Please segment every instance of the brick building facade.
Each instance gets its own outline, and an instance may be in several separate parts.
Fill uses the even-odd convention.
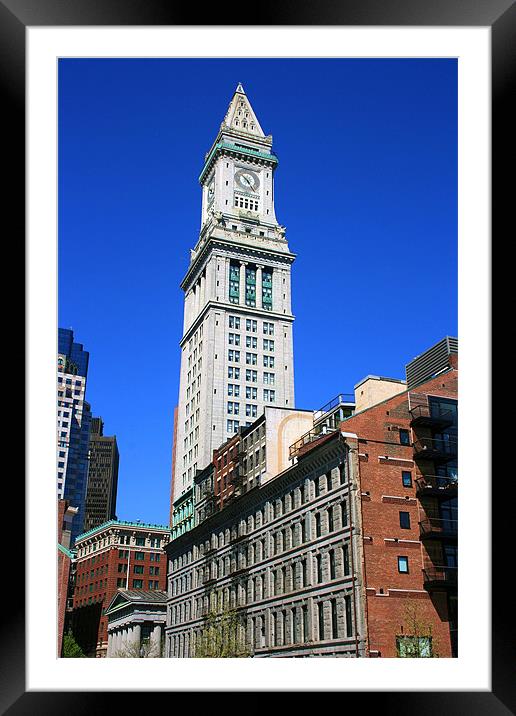
[[[67,613],[69,598],[72,588],[71,580],[73,576],[72,565],[73,567],[74,554],[70,549],[71,535],[71,531],[73,519],[77,513],[77,508],[71,507],[68,500],[59,499],[57,503],[58,510],[57,521],[57,604],[58,613],[57,634],[57,655],[61,655],[64,631],[67,620]]]
[[[77,641],[88,656],[106,657],[108,637],[107,620],[105,611],[118,589],[166,589],[166,562],[164,548],[170,539],[170,530],[167,526],[112,520],[77,537],[76,579],[73,600],[73,631]]]
[[[450,353],[447,368],[437,376],[354,415],[341,424],[341,428],[358,436],[357,451],[363,533],[364,580],[366,588],[369,656],[392,657],[412,643],[415,620],[421,632],[421,650],[432,649],[435,655],[446,657],[457,655],[457,411],[458,357]],[[431,632],[431,644],[426,636]]]

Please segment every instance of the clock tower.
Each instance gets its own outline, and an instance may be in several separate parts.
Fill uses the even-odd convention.
[[[190,263],[181,285],[185,295],[181,362],[172,499],[174,503],[191,489],[195,473],[211,463],[213,451],[243,427],[251,424],[262,414],[265,405],[294,408],[293,346],[290,277],[295,254],[289,251],[284,228],[276,220],[274,201],[274,174],[279,162],[272,150],[272,135],[265,135],[241,84],[239,83],[214,142],[206,155],[199,179],[202,190],[201,226],[198,241],[190,253]]]

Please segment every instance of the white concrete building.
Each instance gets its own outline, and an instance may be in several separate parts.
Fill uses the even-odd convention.
[[[274,174],[278,161],[272,150],[272,137],[265,135],[240,83],[235,92],[216,138],[208,153],[199,179],[202,189],[201,229],[197,244],[191,252],[189,268],[181,285],[185,293],[184,321],[175,451],[176,456],[172,499],[173,503],[191,488],[196,471],[205,468],[212,459],[212,452],[241,427],[252,424],[267,405],[294,408],[293,346],[290,275],[295,255],[289,250],[284,227],[277,223],[274,204]]]

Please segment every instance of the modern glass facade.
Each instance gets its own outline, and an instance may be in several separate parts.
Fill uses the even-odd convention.
[[[73,341],[74,335],[72,329],[58,328],[58,353],[66,356],[69,362],[76,366],[76,374],[87,377],[88,366],[89,362],[89,352],[84,350],[83,345]]]

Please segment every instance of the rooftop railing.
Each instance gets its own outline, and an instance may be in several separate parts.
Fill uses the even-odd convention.
[[[314,421],[318,420],[321,417],[332,410],[336,407],[343,404],[355,404],[355,399],[353,394],[339,394],[331,400],[321,408],[318,410],[314,411]]]

